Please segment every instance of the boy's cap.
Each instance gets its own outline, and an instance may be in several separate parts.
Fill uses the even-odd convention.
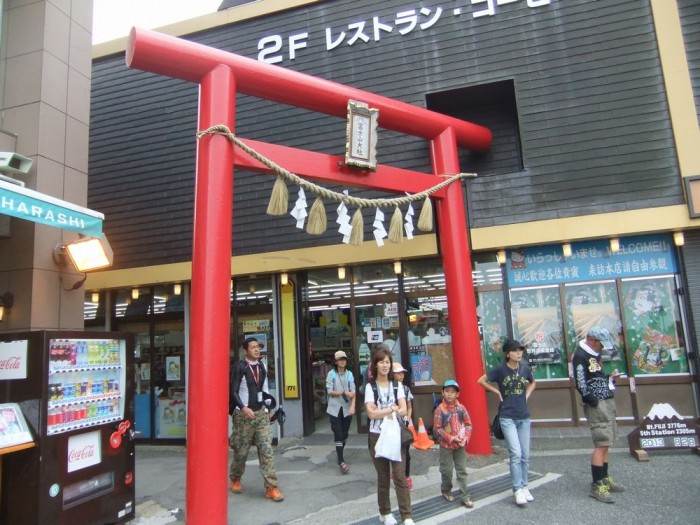
[[[454,387],[459,392],[460,388],[458,384],[455,380],[451,379],[449,379],[444,382],[443,386],[443,390],[448,387]]]
[[[394,362],[392,366],[392,372],[397,373],[407,372],[406,368],[405,370],[401,363],[397,362]]]
[[[587,335],[588,338],[594,339],[602,343],[604,349],[609,350],[613,350],[613,339],[610,333],[607,329],[598,326],[594,326],[588,330]]]
[[[506,339],[502,347],[503,352],[506,353],[520,349],[525,350],[525,346],[521,344],[518,340],[512,339]]]

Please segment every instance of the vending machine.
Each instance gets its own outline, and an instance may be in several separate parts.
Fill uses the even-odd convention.
[[[133,399],[133,334],[117,332],[85,332],[35,331],[23,333],[0,334],[0,407],[12,408],[27,426],[24,441],[33,440],[18,447],[1,447],[12,443],[0,441],[1,474],[0,495],[0,524],[33,524],[100,525],[118,523],[133,519],[135,511],[133,421],[134,412]]]

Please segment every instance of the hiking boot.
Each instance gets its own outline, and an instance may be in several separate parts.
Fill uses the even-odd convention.
[[[514,495],[515,503],[519,506],[526,506],[527,504],[527,500],[523,491],[523,489],[519,489],[515,491]]]
[[[615,482],[611,476],[608,476],[601,481],[609,488],[609,492],[616,493],[620,493],[625,491],[625,487],[620,484]]]
[[[610,493],[608,486],[605,483],[599,482],[591,484],[591,490],[589,496],[598,500],[599,501],[607,503],[614,503],[614,500]]]
[[[534,501],[534,498],[530,492],[525,486],[522,490],[524,495],[527,502],[531,502]]]
[[[232,479],[230,481],[230,488],[231,492],[236,493],[241,493],[243,489],[240,479],[236,480]]]
[[[380,515],[379,517],[379,521],[384,524],[387,525],[397,525],[397,521],[393,514],[388,514],[386,515]]]
[[[265,490],[267,491],[266,492],[265,497],[270,499],[276,502],[281,502],[284,498],[278,487],[270,487]]]
[[[406,480],[408,487],[409,491],[413,491],[413,486],[412,479],[411,477],[407,477]]]

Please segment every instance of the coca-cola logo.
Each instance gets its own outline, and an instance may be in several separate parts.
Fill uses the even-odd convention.
[[[21,364],[21,358],[14,356],[4,360],[0,360],[0,369],[16,369],[20,368]]]
[[[95,454],[95,449],[94,445],[87,445],[80,449],[71,449],[69,452],[69,462],[80,461],[89,458],[93,457]]]

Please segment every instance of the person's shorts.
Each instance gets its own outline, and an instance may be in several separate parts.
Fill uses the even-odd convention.
[[[613,445],[617,433],[616,412],[616,407],[614,398],[609,399],[600,400],[597,407],[592,407],[588,404],[584,404],[584,412],[590,427],[593,441],[596,447],[609,447]]]

